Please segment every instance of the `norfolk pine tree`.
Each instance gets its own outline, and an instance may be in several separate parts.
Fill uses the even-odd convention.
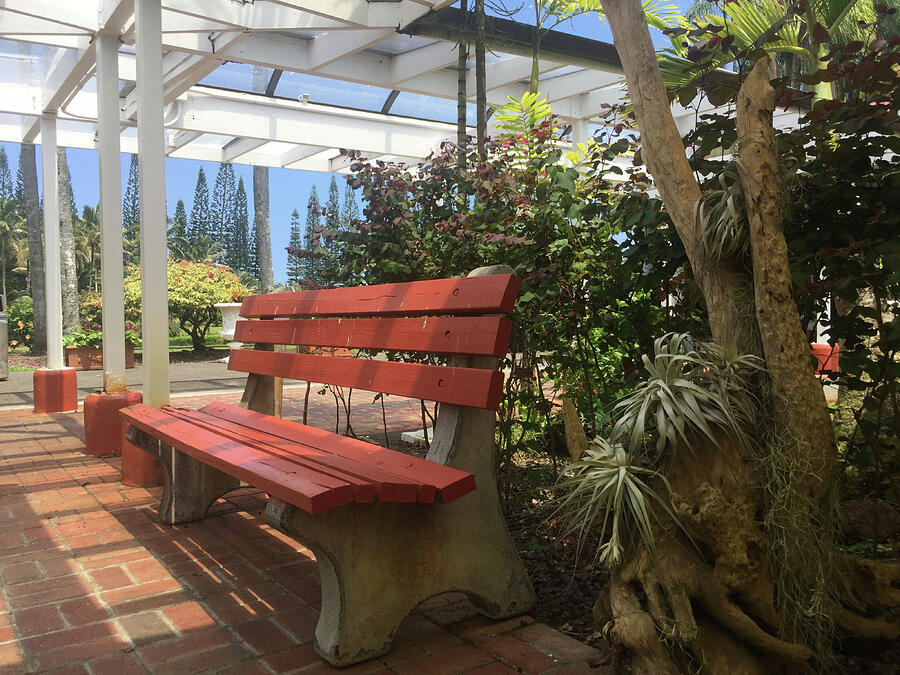
[[[210,236],[210,215],[209,192],[205,173],[202,165],[198,172],[195,188],[193,203],[188,225],[188,240],[195,239],[198,235]]]
[[[236,194],[236,189],[234,169],[232,164],[223,162],[219,165],[211,197],[210,210],[210,236],[221,244],[226,253],[226,263],[231,264],[234,257],[231,253],[231,240],[234,228],[234,205]],[[233,258],[230,263],[228,257]]]
[[[232,269],[256,276],[253,264],[253,248],[251,242],[247,197],[242,176],[238,182],[232,210],[232,231],[229,247],[226,251],[226,262]]]
[[[6,200],[11,199],[15,196],[15,190],[9,165],[8,158],[5,148],[0,147],[0,199]]]
[[[318,197],[316,188],[313,184],[310,193],[307,211],[306,226],[302,248],[307,252],[302,262],[304,278],[318,286],[324,286],[321,270],[321,257],[317,254],[321,249],[321,207]]]
[[[296,208],[291,212],[289,245],[292,249],[299,250],[303,248],[303,238],[300,225],[299,214]],[[289,255],[287,264],[288,282],[291,285],[298,285],[304,277],[304,262],[295,255]]]
[[[137,263],[140,255],[140,216],[138,160],[136,155],[130,154],[129,169],[122,209],[123,243],[125,261],[129,263]]]

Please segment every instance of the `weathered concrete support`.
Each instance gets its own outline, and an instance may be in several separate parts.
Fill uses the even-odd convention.
[[[126,438],[131,444],[157,458],[162,466],[162,473],[164,490],[158,513],[161,522],[170,525],[192,522],[204,518],[208,510],[222,495],[241,486],[240,480],[227,475],[163,443],[146,433],[133,427],[129,427]]]
[[[534,605],[534,592],[526,570],[513,547],[501,511],[494,476],[493,432],[496,413],[480,409],[441,406],[428,459],[476,474],[477,490],[448,504],[350,504],[315,516],[276,499],[270,500],[266,513],[268,523],[310,547],[318,560],[322,590],[322,606],[316,633],[317,652],[333,665],[344,666],[385,654],[402,620],[421,602],[442,592],[463,591],[484,615],[498,619],[524,613]]]

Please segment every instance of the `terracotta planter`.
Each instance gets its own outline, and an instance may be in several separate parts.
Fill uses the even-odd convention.
[[[68,346],[66,348],[67,366],[79,370],[101,370],[103,366],[102,355],[102,349],[98,347]],[[134,345],[126,344],[125,348],[126,368],[134,368]]]

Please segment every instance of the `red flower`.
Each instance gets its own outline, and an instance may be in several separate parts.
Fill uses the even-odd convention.
[[[209,278],[214,278],[214,272],[209,272],[208,274]]]

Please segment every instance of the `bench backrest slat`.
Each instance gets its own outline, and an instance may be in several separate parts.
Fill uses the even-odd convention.
[[[450,404],[496,410],[499,406],[503,377],[500,371],[472,368],[464,368],[367,359],[346,358],[254,350],[231,350],[228,369],[240,371],[323,383]]]
[[[354,316],[376,315],[387,316],[445,315],[460,314],[506,314],[512,311],[522,281],[510,273],[486,276],[411,282],[251,296],[244,298],[240,315],[247,318]]]
[[[399,351],[413,351],[450,354],[480,355],[501,357],[506,353],[513,323],[505,317],[489,316],[469,317],[365,318],[341,318],[241,321],[237,322],[234,339],[238,342]]]

